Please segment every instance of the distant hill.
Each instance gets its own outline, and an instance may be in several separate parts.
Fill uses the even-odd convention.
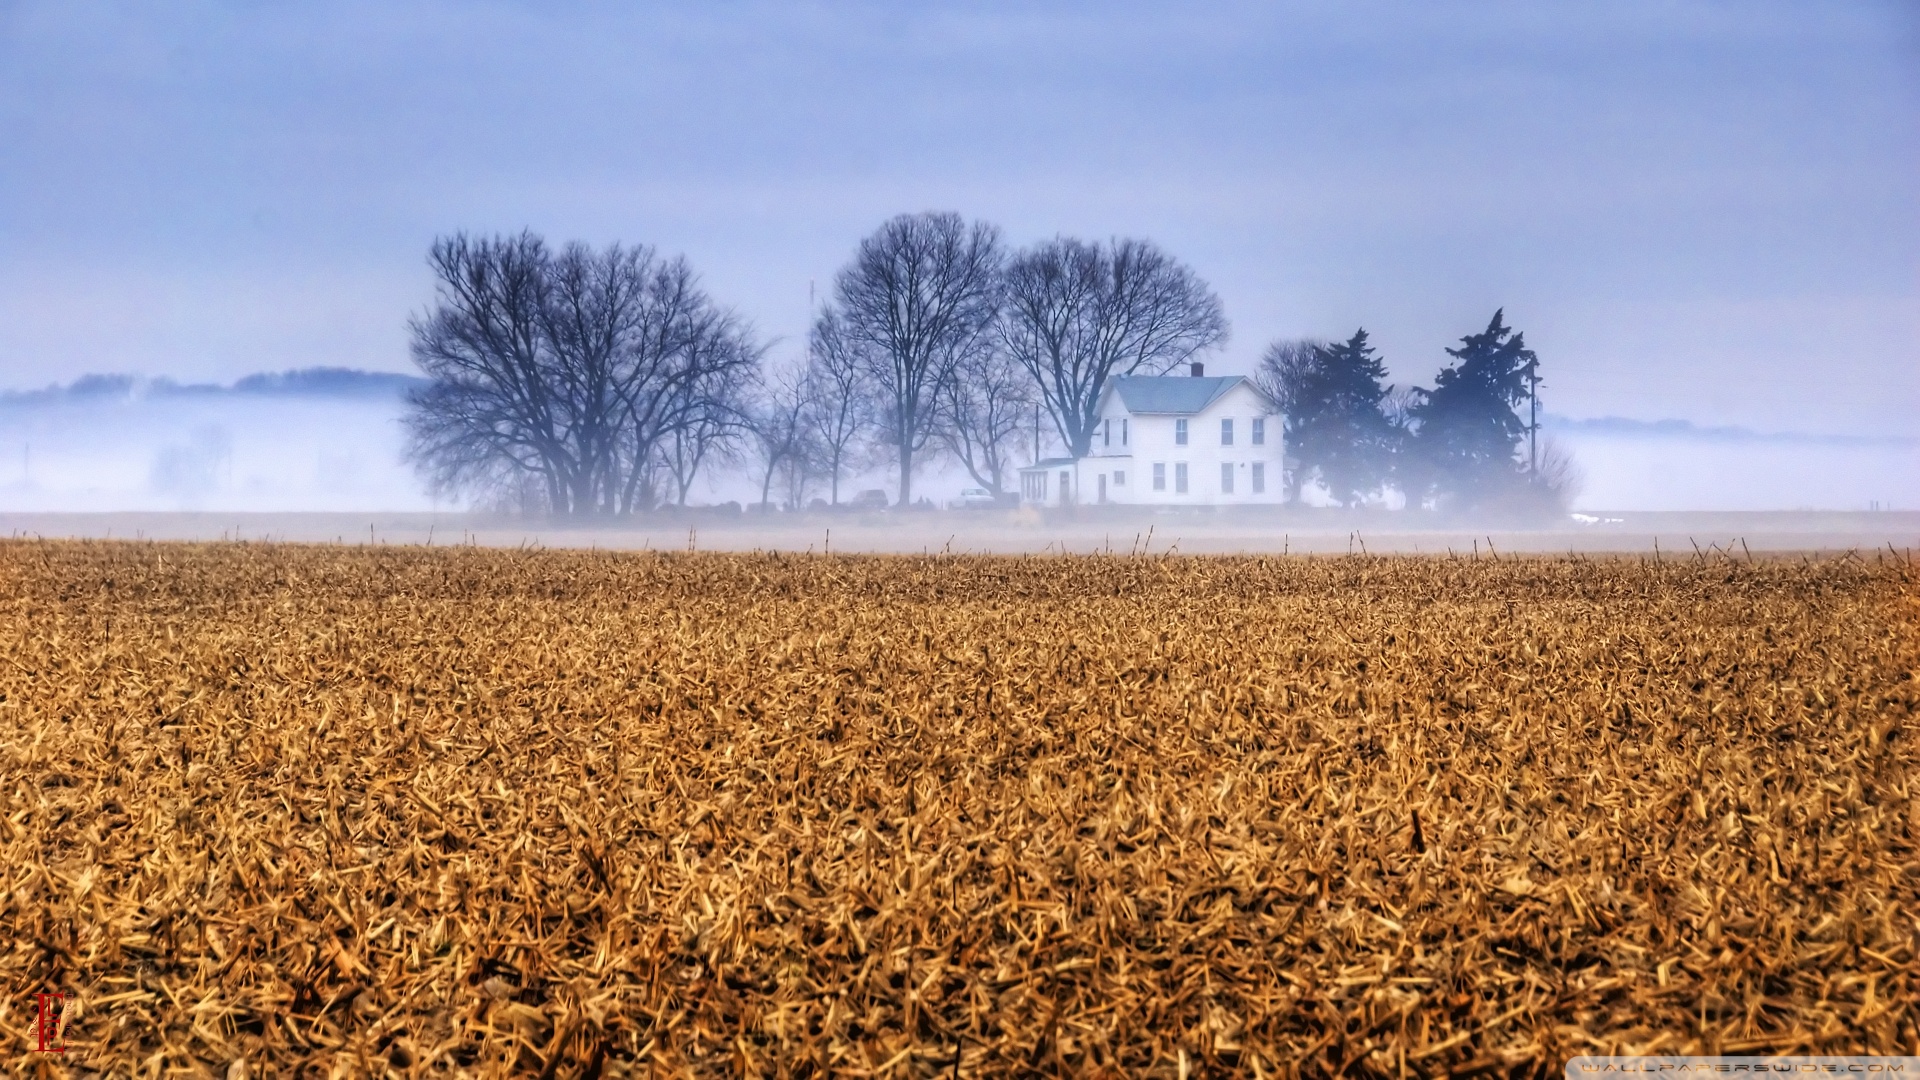
[[[237,393],[343,397],[397,397],[412,389],[427,386],[427,380],[411,375],[332,367],[316,367],[277,373],[263,373],[246,376],[233,384],[230,392]]]
[[[1681,419],[1642,420],[1610,416],[1598,418],[1579,419],[1549,414],[1541,418],[1542,429],[1550,433],[1645,438],[1687,439],[1726,442],[1800,443],[1837,446],[1880,447],[1908,447],[1920,445],[1920,437],[1839,435],[1801,432],[1759,432],[1736,426],[1703,426]]]
[[[93,403],[182,397],[261,396],[340,399],[398,399],[409,390],[426,385],[426,380],[411,375],[336,367],[316,367],[273,373],[257,373],[240,378],[229,386],[201,383],[185,384],[163,377],[150,379],[127,374],[94,374],[82,376],[68,383],[32,390],[0,392],[0,407]]]

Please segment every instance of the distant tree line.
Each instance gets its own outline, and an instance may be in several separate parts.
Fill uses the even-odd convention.
[[[996,227],[948,213],[898,215],[861,241],[810,326],[804,358],[777,364],[746,322],[708,296],[688,262],[645,246],[551,247],[537,235],[440,238],[429,251],[437,300],[410,324],[411,352],[427,381],[408,395],[409,456],[436,492],[524,510],[577,517],[629,514],[686,502],[702,471],[744,468],[758,485],[759,506],[801,506],[813,491],[838,505],[844,480],[884,463],[897,475],[897,503],[912,503],[915,470],[933,457],[956,462],[980,487],[1005,496],[1023,458],[1037,457],[1048,441],[1079,457],[1092,449],[1098,400],[1115,377],[1163,373],[1225,343],[1229,328],[1218,296],[1186,266],[1147,241],[1058,238],[1010,251]],[[1349,506],[1397,486],[1416,505],[1490,493],[1516,474],[1515,435],[1534,430],[1511,411],[1537,385],[1537,361],[1497,318],[1486,334],[1469,337],[1431,391],[1394,392],[1362,331],[1344,343],[1280,342],[1269,349],[1256,380],[1286,416],[1291,494],[1314,482]]]
[[[1092,438],[1094,405],[1113,377],[1162,372],[1226,340],[1220,300],[1192,271],[1144,240],[1089,243],[1062,237],[1010,253],[995,227],[944,213],[897,216],[861,242],[811,326],[804,364],[775,366],[748,326],[705,293],[687,262],[642,247],[550,247],[537,235],[441,238],[428,254],[437,284],[436,304],[410,324],[412,356],[429,382],[409,395],[409,455],[436,491],[569,516],[622,514],[686,502],[697,474],[716,465],[751,468],[763,504],[797,505],[813,489],[840,503],[843,479],[885,461],[897,472],[899,503],[910,503],[916,467],[933,454],[958,462],[983,489],[1008,493],[1020,455],[1038,451],[1035,421],[1044,415],[1057,442],[1083,454]]]

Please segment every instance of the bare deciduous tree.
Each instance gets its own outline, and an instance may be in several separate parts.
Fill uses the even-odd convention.
[[[702,467],[712,461],[734,465],[739,459],[739,444],[745,432],[746,404],[737,383],[723,373],[710,373],[683,385],[678,392],[686,398],[673,412],[679,419],[657,442],[654,457],[673,488],[673,502],[685,508],[693,484]]]
[[[944,447],[967,471],[975,482],[998,496],[1006,493],[1006,482],[1016,466],[1013,457],[1019,435],[1034,404],[1033,383],[1027,373],[1001,348],[974,349],[955,366],[955,377],[947,381],[940,400],[942,417],[936,433]]]
[[[786,369],[770,374],[759,385],[747,413],[747,427],[756,457],[763,471],[759,507],[766,510],[775,475],[784,467],[806,469],[814,452],[807,423],[809,401],[805,370]]]
[[[1095,409],[1110,379],[1144,371],[1159,374],[1225,342],[1228,327],[1219,298],[1191,270],[1147,241],[1124,239],[1096,245],[1061,236],[1015,255],[1006,269],[1000,335],[1004,347],[1031,375],[1069,453],[1076,458],[1088,454],[1098,420]]]
[[[1541,440],[1539,453],[1534,471],[1536,483],[1541,493],[1562,512],[1567,511],[1586,488],[1586,472],[1577,462],[1569,449],[1550,436]]]
[[[551,508],[566,507],[576,465],[567,445],[567,416],[553,391],[552,356],[545,346],[542,323],[547,291],[549,254],[542,239],[524,232],[520,236],[476,241],[462,235],[434,242],[428,261],[438,279],[439,303],[433,311],[410,321],[412,357],[430,379],[428,386],[411,394],[408,418],[409,456],[422,469],[436,494],[509,485],[524,475],[536,476]]]
[[[837,276],[835,306],[842,333],[865,362],[878,401],[880,422],[899,467],[899,503],[909,505],[915,455],[925,448],[937,426],[940,392],[956,365],[971,350],[978,348],[997,311],[1001,255],[997,228],[984,223],[968,224],[953,212],[898,215],[860,243],[854,261]]]
[[[696,276],[682,258],[663,264],[652,280],[648,294],[649,316],[632,342],[628,377],[623,387],[624,473],[619,508],[624,512],[652,507],[658,497],[648,486],[658,462],[662,440],[691,428],[706,426],[710,435],[739,418],[739,388],[754,376],[763,350],[752,341],[750,329],[736,316],[717,307],[698,286]]]
[[[1323,339],[1301,338],[1275,341],[1268,346],[1252,378],[1255,385],[1280,411],[1283,423],[1285,458],[1283,464],[1287,501],[1298,503],[1312,469],[1299,458],[1293,437],[1297,434],[1295,423],[1309,395],[1309,389],[1318,369],[1320,355],[1331,343]]]
[[[803,437],[803,452],[790,454],[783,459],[777,471],[783,507],[789,510],[800,510],[805,508],[807,494],[819,479],[820,463],[816,445],[807,437]]]
[[[1318,351],[1330,346],[1331,342],[1316,338],[1301,338],[1275,341],[1268,346],[1251,380],[1285,415],[1297,411],[1306,386],[1316,369]]]
[[[579,513],[602,509],[607,501],[602,485],[610,478],[605,465],[613,455],[619,355],[636,296],[644,287],[643,252],[612,248],[603,262],[582,245],[569,245],[547,266],[547,301],[541,308],[542,335],[550,360],[551,397],[564,405],[569,423],[568,447],[575,462],[568,484],[568,510]]]
[[[435,241],[428,258],[438,280],[438,304],[410,324],[413,357],[431,381],[409,399],[409,454],[437,492],[468,492],[485,498],[495,490],[525,492],[527,478],[536,480],[549,512],[565,515],[624,512],[650,505],[660,439],[707,414],[708,403],[693,387],[727,385],[755,367],[759,355],[740,321],[714,306],[683,259],[661,260],[650,247],[613,245],[599,252],[575,243],[554,256],[539,237],[524,232],[518,236],[476,240],[460,235]]]
[[[839,316],[828,310],[816,320],[811,332],[810,353],[807,375],[808,423],[821,453],[820,465],[829,483],[830,503],[838,506],[838,486],[844,472],[863,465],[862,443],[873,427],[873,393],[867,373],[873,364],[859,354],[859,345],[846,336]]]

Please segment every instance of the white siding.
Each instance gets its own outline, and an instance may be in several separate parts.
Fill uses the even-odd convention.
[[[1078,463],[1079,487],[1085,502],[1097,497],[1099,475],[1106,474],[1108,502],[1128,504],[1199,505],[1277,504],[1284,494],[1279,479],[1283,451],[1280,418],[1269,413],[1265,400],[1247,384],[1241,382],[1198,413],[1187,416],[1189,437],[1186,446],[1175,445],[1175,417],[1162,415],[1132,416],[1116,393],[1109,393],[1103,407],[1101,430],[1097,432],[1089,455]],[[1186,463],[1189,482],[1186,494],[1175,492],[1175,464]],[[1232,464],[1235,476],[1232,493],[1221,492],[1221,465]],[[1153,464],[1166,465],[1166,490],[1152,490]],[[1252,462],[1265,463],[1264,492],[1254,492]],[[1266,417],[1264,445],[1252,445],[1253,419]],[[1231,446],[1221,446],[1221,419],[1232,419],[1233,441]],[[1125,484],[1114,483],[1114,472],[1124,473]],[[1125,422],[1126,442],[1120,433]]]

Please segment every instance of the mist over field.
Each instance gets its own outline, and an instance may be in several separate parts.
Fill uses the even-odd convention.
[[[144,511],[311,512],[454,510],[460,505],[433,497],[403,456],[404,377],[353,372],[332,379],[261,375],[226,386],[183,386],[162,381],[99,377],[49,389],[0,394],[0,512],[45,513]],[[1587,479],[1572,507],[1575,512],[1920,509],[1920,440],[1764,433],[1698,427],[1682,421],[1571,420],[1549,416],[1543,431],[1571,452]],[[759,497],[748,467],[718,470],[698,483],[689,503],[748,502]],[[923,472],[920,488],[942,505],[971,480],[947,464]],[[887,486],[886,470],[877,468],[843,483],[843,499],[858,488]]]
[[[403,462],[401,380],[360,380],[351,388],[249,391],[227,387],[183,387],[122,378],[83,381],[76,386],[0,397],[0,507],[17,512],[214,511],[264,512],[432,509],[436,505]]]
[[[1644,510],[1667,511],[1920,509],[1920,439],[1824,436],[1799,433],[1765,434],[1737,430],[1701,429],[1682,424],[1659,425],[1548,422],[1543,430],[1569,450],[1586,475],[1586,483],[1572,507],[1576,510]]]

